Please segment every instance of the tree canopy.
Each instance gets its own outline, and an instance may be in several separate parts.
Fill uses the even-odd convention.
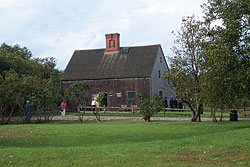
[[[176,34],[175,47],[174,45],[173,50],[176,56],[170,59],[170,68],[166,75],[166,79],[170,80],[174,83],[176,92],[179,99],[186,103],[193,113],[192,121],[195,121],[196,110],[199,118],[199,108],[204,104],[213,109],[218,109],[222,110],[249,106],[250,92],[250,37],[249,24],[250,4],[249,0],[209,0],[202,6],[205,15],[201,20],[192,16],[183,17],[181,29]]]
[[[21,47],[18,45],[12,46],[4,43],[0,47],[0,109],[1,123],[4,124],[9,122],[12,116],[15,111],[20,111],[20,116],[24,116],[24,105],[27,100],[29,100],[33,109],[37,111],[38,115],[41,113],[54,110],[57,107],[61,100],[60,83],[60,78],[62,73],[56,67],[56,62],[54,58],[33,58],[31,52],[25,47]],[[8,116],[7,120],[3,119]]]
[[[180,29],[175,35],[176,36],[175,45],[172,49],[176,56],[170,59],[170,69],[166,73],[165,78],[173,82],[178,99],[184,102],[190,108],[192,115],[192,121],[200,121],[200,115],[203,103],[204,98],[202,96],[202,91],[201,84],[203,80],[204,73],[204,69],[202,67],[204,60],[202,56],[202,41],[204,41],[203,31],[203,24],[199,21],[196,20],[194,15],[190,17],[184,17],[182,21],[182,25]]]
[[[249,22],[250,8],[250,0],[209,0],[208,3],[203,5],[203,7],[205,14],[205,20],[208,25],[207,30],[207,38],[209,39],[204,45],[204,57],[206,60],[206,65],[208,70],[207,81],[206,85],[208,90],[214,90],[207,93],[215,92],[214,93],[220,92],[220,102],[221,108],[237,108],[242,107],[244,101],[250,100],[250,30]],[[221,25],[211,26],[216,22],[220,21]],[[212,97],[207,100],[214,99],[214,97]]]

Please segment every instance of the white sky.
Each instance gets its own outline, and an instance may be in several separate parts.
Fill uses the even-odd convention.
[[[92,49],[105,47],[105,33],[120,33],[121,46],[127,46],[161,44],[164,52],[165,56],[172,56],[173,54],[170,49],[173,44],[174,37],[171,32],[180,28],[181,17],[194,14],[198,16],[202,15],[201,5],[207,0],[0,0],[0,44],[5,42],[10,45],[18,44],[22,47],[26,46],[32,52],[34,57],[55,57],[57,60],[57,67],[62,70],[65,68],[75,49]]]

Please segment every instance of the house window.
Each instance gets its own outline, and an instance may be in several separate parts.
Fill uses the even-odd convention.
[[[159,69],[158,74],[158,78],[161,78],[161,71]]]
[[[162,63],[162,57],[160,57],[160,63]]]
[[[136,100],[136,92],[132,91],[129,91],[128,94],[128,101]]]
[[[116,93],[117,97],[121,97],[122,96],[121,93]]]

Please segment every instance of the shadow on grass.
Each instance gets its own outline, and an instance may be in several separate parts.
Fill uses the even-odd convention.
[[[50,124],[42,124],[38,127],[34,125],[33,127],[27,130],[22,134],[14,135],[16,136],[0,137],[0,148],[9,147],[41,148],[42,147],[67,147],[98,146],[120,144],[135,144],[159,141],[169,142],[196,136],[204,136],[219,133],[223,134],[225,132],[250,128],[250,125],[237,122],[232,123],[230,122],[208,123],[209,122],[195,123],[195,124],[187,122],[171,122],[153,121],[149,123],[142,121],[104,121],[100,123],[96,123],[96,121],[85,121],[82,123],[79,121],[54,121]]]

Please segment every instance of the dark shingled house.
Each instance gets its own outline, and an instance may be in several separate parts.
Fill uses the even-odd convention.
[[[73,55],[66,68],[61,81],[63,88],[63,92],[71,84],[77,82],[86,82],[90,84],[92,97],[93,96],[103,91],[107,92],[107,107],[119,107],[124,104],[128,106],[137,104],[136,93],[142,93],[146,97],[150,98],[154,93],[160,94],[164,100],[169,102],[170,100],[175,98],[175,94],[173,90],[173,86],[163,79],[164,71],[168,70],[166,61],[162,50],[161,45],[138,46],[132,47],[120,47],[119,34],[115,33],[116,34],[106,34],[106,49],[80,50],[76,50]],[[89,102],[91,101],[91,96]]]

